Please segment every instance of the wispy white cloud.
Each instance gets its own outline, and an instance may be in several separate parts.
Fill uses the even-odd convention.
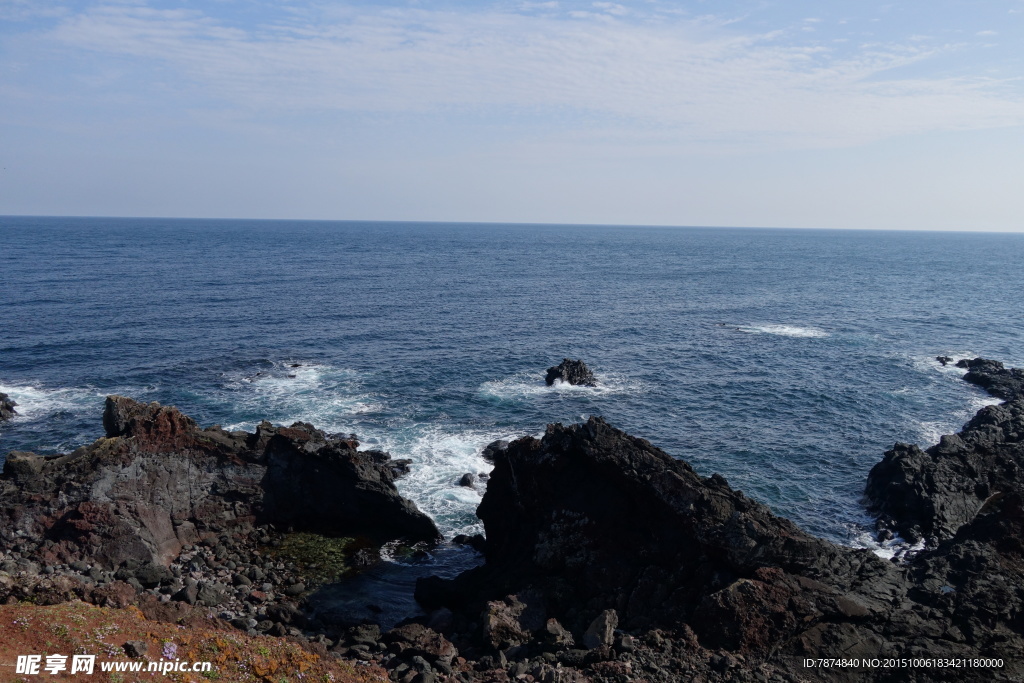
[[[7,21],[16,22],[64,16],[70,13],[60,0],[0,0],[0,21]]]
[[[828,47],[805,38],[799,27],[819,22],[808,18],[786,30],[752,33],[729,28],[730,18],[648,16],[626,20],[626,7],[612,2],[594,2],[586,13],[536,14],[494,9],[458,12],[417,7],[365,9],[336,4],[327,14],[293,13],[292,18],[245,29],[229,25],[195,9],[157,9],[144,3],[100,5],[63,18],[43,39],[67,50],[121,56],[171,69],[182,81],[181,87],[258,116],[280,112],[358,112],[412,114],[461,111],[489,117],[558,114],[560,121],[622,139],[649,136],[662,142],[741,144],[745,146],[825,146],[858,144],[900,134],[1006,126],[1024,124],[1024,99],[1014,86],[984,78],[897,77],[898,71],[955,48],[909,38],[903,43]],[[530,3],[529,11],[560,8],[556,3]]]

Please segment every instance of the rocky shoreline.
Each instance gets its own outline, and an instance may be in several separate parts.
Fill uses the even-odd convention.
[[[305,423],[279,428],[263,422],[254,433],[202,429],[175,409],[110,396],[104,414],[105,439],[55,458],[11,452],[0,480],[0,602],[31,601],[41,605],[81,600],[108,607],[136,606],[155,620],[212,619],[246,632],[289,638],[317,655],[380,664],[395,681],[922,681],[1022,680],[1024,671],[1024,373],[985,359],[964,362],[966,379],[1007,402],[984,408],[961,431],[926,450],[898,443],[870,473],[865,494],[883,535],[895,533],[926,548],[898,562],[815,538],[729,486],[721,476],[700,477],[689,465],[595,417],[579,425],[550,425],[542,438],[528,437],[487,447],[494,465],[479,512],[486,538],[458,539],[481,549],[485,563],[452,579],[421,579],[415,595],[427,612],[385,632],[375,624],[327,620],[307,599],[315,589],[380,561],[380,545],[391,542],[414,552],[442,541],[432,521],[399,495],[393,481],[409,466],[380,452],[360,451],[353,435],[328,435]],[[807,660],[854,659],[857,666],[806,666]],[[963,661],[1001,660],[1002,666],[979,671]]]

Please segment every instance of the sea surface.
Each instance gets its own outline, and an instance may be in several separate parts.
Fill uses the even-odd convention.
[[[17,400],[22,415],[0,427],[0,455],[11,450],[65,452],[100,437],[104,396],[115,393],[176,406],[202,424],[251,429],[264,417],[279,424],[305,420],[331,432],[355,432],[365,446],[382,448],[415,464],[399,489],[434,518],[448,536],[481,530],[474,514],[481,493],[456,485],[462,473],[487,471],[479,450],[494,439],[541,433],[549,422],[577,422],[593,414],[690,462],[702,474],[722,473],[732,485],[816,534],[851,546],[872,545],[861,497],[867,472],[897,440],[929,445],[958,427],[991,398],[960,380],[962,371],[936,363],[936,355],[988,357],[1024,365],[1024,326],[1019,295],[1024,291],[1024,235],[953,233],[457,224],[0,217],[0,389]],[[585,359],[599,378],[599,387],[544,386],[544,370],[565,357]]]

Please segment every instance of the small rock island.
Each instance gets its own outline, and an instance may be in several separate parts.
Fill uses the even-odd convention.
[[[597,380],[591,371],[582,360],[573,360],[565,357],[558,366],[554,366],[548,369],[546,374],[545,381],[548,386],[552,385],[557,381],[559,381],[573,385],[588,386],[597,386]]]

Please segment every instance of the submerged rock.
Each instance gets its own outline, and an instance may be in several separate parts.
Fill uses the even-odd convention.
[[[550,386],[559,381],[574,385],[592,386],[596,386],[597,381],[590,369],[586,366],[582,360],[573,360],[566,358],[558,365],[548,369],[545,379],[546,384]]]

